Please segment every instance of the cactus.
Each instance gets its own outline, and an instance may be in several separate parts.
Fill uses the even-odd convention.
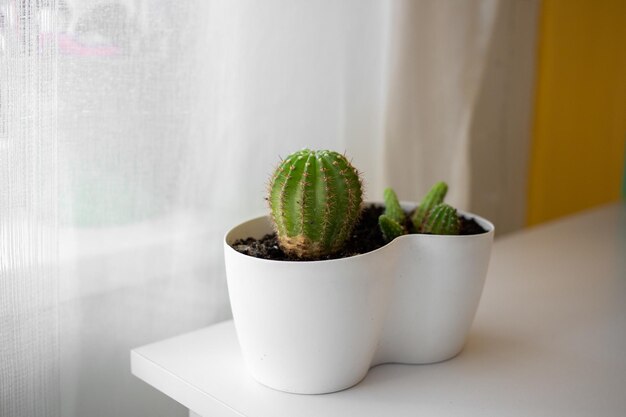
[[[448,190],[448,185],[444,182],[438,182],[430,189],[414,212],[411,218],[415,230],[422,230],[422,225],[430,210],[436,206],[442,203]]]
[[[455,235],[459,234],[460,224],[456,209],[444,203],[441,203],[430,210],[421,227],[421,232],[425,233],[441,235]]]
[[[386,188],[384,191],[385,214],[400,225],[404,224],[406,215],[400,204],[395,191],[391,188]]]
[[[379,218],[379,225],[385,241],[389,242],[399,236],[408,233],[404,225],[406,220],[406,215],[399,202],[395,192],[392,188],[387,188],[384,190],[385,212]]]
[[[350,235],[359,218],[362,204],[362,182],[357,171],[343,155],[327,150],[313,151],[306,149],[292,154],[283,160],[274,173],[270,181],[268,199],[272,218],[281,249],[289,255],[302,259],[312,259],[335,253],[341,249]]]
[[[399,236],[406,234],[405,228],[400,224],[387,215],[384,214],[379,216],[379,226],[386,242],[389,242]]]

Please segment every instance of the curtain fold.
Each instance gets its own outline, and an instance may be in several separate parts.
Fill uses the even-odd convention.
[[[513,0],[429,1],[307,1],[39,0],[0,0],[0,333],[0,416],[184,416],[187,411],[129,374],[129,349],[230,318],[222,255],[222,235],[237,222],[266,212],[265,183],[279,157],[305,147],[345,151],[365,176],[366,198],[380,200],[384,186],[394,186],[403,200],[417,200],[430,184],[441,179],[451,182],[450,202],[492,218],[505,232],[520,227],[523,220],[525,165],[531,96],[536,1]]]
[[[435,181],[444,180],[450,184],[448,200],[457,207],[477,213],[492,220],[499,234],[515,231],[525,225],[526,183],[531,123],[538,1],[496,1],[474,0],[461,2],[429,0],[390,2],[390,30],[384,143],[384,176],[386,183],[395,187],[402,198],[417,201]]]
[[[56,3],[52,1],[43,4],[1,1],[0,6],[0,416],[59,416],[59,393],[58,272],[56,268],[58,245],[57,186],[57,149],[56,108],[57,44],[54,35],[57,22]]]

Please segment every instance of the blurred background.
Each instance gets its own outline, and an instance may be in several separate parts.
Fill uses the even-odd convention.
[[[364,174],[368,200],[381,200],[383,187],[394,186],[402,200],[418,200],[434,181],[445,180],[450,184],[449,203],[493,220],[499,236],[621,199],[626,135],[626,2],[619,0],[524,0],[316,1],[0,0],[0,416],[152,416],[184,416],[186,410],[129,374],[129,349],[230,318],[222,255],[222,236],[234,224],[265,212],[264,185],[278,158],[305,147],[344,151]]]

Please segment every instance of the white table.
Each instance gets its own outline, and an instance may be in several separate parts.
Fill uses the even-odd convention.
[[[226,322],[133,350],[131,354],[132,373],[190,409],[190,415],[207,417],[238,416],[258,417],[411,416],[626,416],[626,205],[615,204],[497,239],[483,296],[467,345],[460,355],[450,361],[429,365],[383,365],[372,369],[364,381],[352,389],[332,394],[310,396],[281,393],[258,384],[247,375],[240,354],[232,322]]]

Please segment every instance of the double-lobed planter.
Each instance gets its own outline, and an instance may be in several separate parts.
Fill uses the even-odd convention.
[[[487,232],[482,234],[462,236],[448,236],[417,234],[403,235],[375,251],[347,258],[308,262],[264,260],[239,253],[230,246],[236,239],[251,237],[259,238],[273,231],[269,217],[259,217],[238,225],[226,234],[224,244],[228,288],[235,325],[244,360],[252,377],[262,384],[281,391],[305,394],[322,394],[349,388],[362,380],[372,366],[384,363],[423,364],[442,361],[456,356],[462,349],[479,303],[488,266],[494,232],[494,224],[474,214],[459,212],[462,216],[474,218]],[[404,208],[409,212],[416,204],[404,204]]]

